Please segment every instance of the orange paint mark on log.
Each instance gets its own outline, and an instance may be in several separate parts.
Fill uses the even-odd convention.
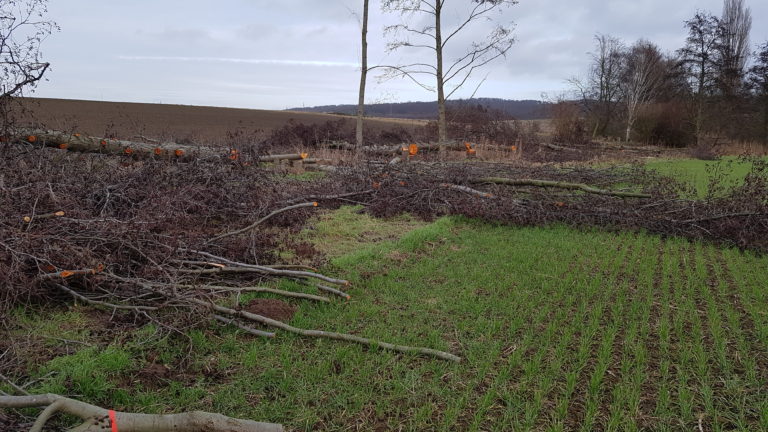
[[[124,153],[128,155],[130,155],[134,152],[133,151],[130,147],[126,147],[128,148],[125,148]]]
[[[64,150],[65,150],[70,146],[66,143],[62,143],[60,144],[59,144],[58,148]]]
[[[37,138],[36,136],[32,135],[31,135],[27,137],[27,141],[31,143],[32,143],[36,142]]]
[[[414,156],[418,154],[418,146],[415,144],[411,144],[409,147],[408,151],[410,156]]]
[[[78,139],[81,135],[78,133],[74,133],[73,135],[74,137],[78,137]]]
[[[468,152],[473,149],[472,144],[469,142],[464,142],[464,145],[466,149]]]
[[[307,158],[310,155],[307,153],[300,153],[300,157],[302,160]]]
[[[63,271],[58,274],[63,278],[66,278],[71,276],[75,274],[74,272],[70,271]]]
[[[106,147],[108,143],[107,141],[102,139],[100,142],[101,147]]]
[[[155,148],[154,150],[154,154],[158,156],[162,155],[163,151],[161,148]]]
[[[180,157],[184,155],[184,151],[180,149],[178,149],[174,151],[175,156]]]
[[[313,202],[313,206],[316,207],[320,204],[317,202]]]

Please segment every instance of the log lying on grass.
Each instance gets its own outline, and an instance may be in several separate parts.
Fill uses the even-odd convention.
[[[583,191],[587,193],[602,195],[613,196],[625,198],[652,198],[651,195],[643,193],[619,191],[614,191],[596,188],[585,184],[533,179],[516,179],[496,177],[486,177],[472,180],[472,182],[480,184],[487,183],[514,186],[525,186],[542,187],[557,188]]]
[[[220,414],[197,411],[176,414],[158,415],[122,412],[110,410],[55,394],[43,394],[45,395],[0,396],[0,408],[10,408],[14,409],[44,407],[29,432],[40,432],[51,417],[58,412],[69,414],[84,420],[82,424],[69,430],[72,432],[101,432],[105,431],[136,432],[175,432],[179,431],[192,432],[279,432],[285,430],[281,424],[259,422],[228,417]]]
[[[158,142],[149,143],[89,136],[77,133],[69,133],[57,131],[26,130],[17,134],[16,140],[33,144],[37,144],[49,147],[85,153],[97,153],[145,157],[204,158],[227,157],[231,159],[238,154],[236,150],[203,146],[196,146],[184,145],[171,142],[162,143]],[[305,153],[290,153],[292,154],[265,155],[258,158],[258,162],[275,162],[285,160],[291,161],[306,159],[309,155]]]

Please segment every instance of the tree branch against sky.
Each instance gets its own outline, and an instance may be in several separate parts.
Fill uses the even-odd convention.
[[[445,102],[466,84],[476,70],[505,55],[515,42],[511,23],[495,23],[493,27],[481,41],[471,41],[464,50],[454,48],[463,33],[481,22],[493,22],[492,13],[517,4],[516,0],[384,0],[383,7],[384,11],[400,13],[403,22],[386,27],[385,31],[392,39],[388,45],[389,52],[407,48],[422,50],[435,60],[431,62],[420,62],[386,67],[388,77],[406,77],[423,88],[437,93],[438,115],[438,140],[442,143],[448,140],[447,132]],[[446,4],[457,5],[468,4],[471,8],[462,11],[455,23],[446,25],[445,13],[449,10]],[[462,52],[451,58],[447,58],[447,52]],[[428,83],[427,79],[434,79],[434,87]]]
[[[40,46],[44,40],[58,28],[55,22],[46,19],[47,5],[47,0],[1,0],[0,5],[0,128],[5,136],[12,121],[10,107],[11,100],[34,88],[48,70],[50,65],[42,60]]]

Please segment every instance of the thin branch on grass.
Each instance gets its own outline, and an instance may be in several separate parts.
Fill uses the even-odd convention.
[[[208,241],[211,242],[219,240],[224,238],[241,234],[252,230],[258,226],[262,223],[276,215],[280,214],[284,212],[299,208],[314,207],[318,206],[318,202],[311,202],[309,203],[305,203],[297,204],[282,208],[274,211],[250,225],[244,228],[234,231],[221,234],[214,237]]]
[[[280,329],[303,336],[348,341],[357,343],[368,346],[375,346],[383,349],[405,353],[424,355],[455,362],[460,362],[461,358],[455,355],[449,353],[428,348],[406,346],[393,344],[365,338],[353,335],[315,330],[309,330],[297,328],[273,319],[241,310],[237,310],[218,305],[207,301],[195,298],[192,298],[187,301],[210,308],[221,314],[244,319]]]
[[[180,272],[195,274],[206,274],[225,273],[229,272],[236,273],[243,273],[254,272],[286,277],[296,277],[313,278],[337,285],[341,285],[346,286],[350,285],[349,281],[329,277],[318,273],[303,271],[298,271],[277,269],[269,267],[236,262],[202,251],[189,251],[229,265],[229,267],[215,269],[197,270],[185,270]]]
[[[228,325],[232,325],[250,334],[260,337],[271,338],[275,338],[276,334],[272,332],[267,332],[250,327],[242,324],[238,322],[234,319],[229,318],[219,315],[214,315],[214,319]]]
[[[321,290],[338,296],[343,298],[347,300],[348,300],[352,299],[350,295],[340,290],[320,284],[316,284],[317,288]]]

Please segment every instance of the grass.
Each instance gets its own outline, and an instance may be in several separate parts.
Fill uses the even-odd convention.
[[[768,294],[764,288],[768,258],[680,240],[638,234],[577,231],[563,227],[515,228],[490,225],[451,217],[414,229],[397,238],[366,245],[358,241],[363,232],[403,233],[402,222],[371,221],[347,207],[315,224],[321,240],[345,244],[332,252],[334,273],[352,279],[351,302],[326,305],[302,303],[291,325],[348,332],[398,343],[427,346],[460,354],[465,360],[459,364],[371,349],[356,345],[280,334],[276,340],[254,339],[230,328],[190,332],[188,341],[158,336],[150,325],[102,349],[87,348],[31,368],[37,377],[56,370],[57,374],[37,384],[33,391],[59,391],[119,409],[154,412],[202,409],[234,416],[285,423],[293,430],[559,430],[695,430],[700,422],[705,430],[768,431]],[[151,365],[171,371],[162,378],[147,375]]]
[[[648,168],[656,171],[663,175],[669,176],[689,184],[694,190],[694,195],[700,198],[705,197],[709,191],[713,182],[724,191],[743,184],[744,179],[752,168],[752,163],[733,156],[725,156],[715,161],[709,161],[694,159],[680,159],[658,160],[651,161],[646,164]]]
[[[345,206],[335,211],[324,213],[310,222],[308,228],[303,231],[302,237],[314,244],[315,248],[328,257],[333,258],[349,254],[362,249],[368,249],[375,244],[398,239],[417,228],[423,227],[427,224],[408,215],[404,215],[387,219],[378,219],[361,212],[363,206]]]

